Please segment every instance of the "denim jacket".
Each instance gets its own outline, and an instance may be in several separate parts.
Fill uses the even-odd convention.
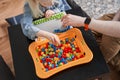
[[[33,22],[32,24],[33,20],[33,16],[30,8],[28,3],[25,3],[24,8],[24,13],[23,18],[22,18],[20,23],[21,23],[22,30],[25,36],[26,36],[30,39],[34,40],[36,36],[36,34],[40,29],[34,26]],[[65,1],[67,0],[58,0],[59,2],[60,3],[50,7],[48,8],[52,10],[55,11],[55,13],[67,10],[71,9],[71,8],[67,2]],[[44,8],[42,7],[43,12],[44,12]]]

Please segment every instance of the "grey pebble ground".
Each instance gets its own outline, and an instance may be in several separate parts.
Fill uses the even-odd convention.
[[[109,13],[113,13],[117,11],[119,8],[120,10],[120,0],[75,0],[77,4],[81,6],[84,11],[91,17],[96,19],[105,14]]]

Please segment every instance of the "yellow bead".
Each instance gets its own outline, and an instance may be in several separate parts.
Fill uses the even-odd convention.
[[[68,54],[65,55],[69,58],[71,56]]]
[[[61,47],[62,50],[64,50],[64,47]]]
[[[54,57],[54,61],[58,61],[59,59],[60,58]]]
[[[52,55],[54,53],[51,52],[48,54]]]
[[[43,53],[45,52],[41,52],[41,55],[45,54]]]

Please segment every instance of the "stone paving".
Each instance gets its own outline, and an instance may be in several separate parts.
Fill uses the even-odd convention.
[[[77,4],[81,6],[84,11],[86,11],[87,14],[92,17],[96,19],[104,14],[108,13],[112,13],[118,11],[116,10],[120,9],[120,0],[74,0],[78,3]]]

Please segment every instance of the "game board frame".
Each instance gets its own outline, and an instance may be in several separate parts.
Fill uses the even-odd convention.
[[[67,37],[67,36],[71,36],[71,37],[75,36],[76,37],[76,41],[80,49],[82,49],[82,53],[84,50],[85,56],[85,57],[79,59],[74,61],[72,61],[68,63],[53,69],[47,72],[45,72],[45,69],[42,63],[40,63],[39,58],[36,51],[35,50],[36,46],[44,44],[50,41],[46,39],[40,40],[36,42],[32,42],[29,46],[29,50],[30,54],[32,57],[34,63],[37,76],[41,78],[45,79],[53,75],[54,75],[54,74],[66,69],[77,65],[84,64],[90,62],[93,58],[93,54],[91,50],[89,48],[85,42],[81,32],[80,30],[76,28],[73,28],[65,32],[58,35],[60,39],[63,39]]]

